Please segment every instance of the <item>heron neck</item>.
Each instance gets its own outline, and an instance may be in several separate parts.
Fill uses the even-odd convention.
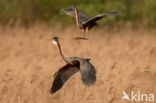
[[[62,52],[61,47],[59,42],[58,41],[58,46],[60,54],[62,58],[65,62],[69,64],[68,60],[66,60],[66,59]]]
[[[80,24],[78,12],[77,8],[75,6],[75,15],[77,26],[81,27],[80,26]]]

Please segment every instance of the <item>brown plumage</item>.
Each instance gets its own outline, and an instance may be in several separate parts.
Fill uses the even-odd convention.
[[[61,68],[54,74],[54,78],[50,92],[51,93],[53,94],[54,93],[60,89],[69,78],[79,71],[80,71],[81,77],[82,82],[87,86],[90,86],[94,84],[96,80],[96,72],[94,67],[89,61],[90,59],[83,58],[77,57],[75,57],[65,58],[61,50],[61,48],[59,42],[58,37],[54,37],[53,39],[53,43],[58,46],[60,54],[63,59],[67,64]]]

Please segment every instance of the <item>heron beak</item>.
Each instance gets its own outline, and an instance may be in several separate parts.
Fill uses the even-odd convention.
[[[59,44],[54,40],[52,40],[52,43],[55,45]]]
[[[88,58],[87,61],[88,59],[88,61],[92,59]]]

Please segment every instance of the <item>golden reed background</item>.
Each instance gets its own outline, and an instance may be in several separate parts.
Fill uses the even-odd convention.
[[[13,27],[15,28],[5,27],[7,28],[0,27],[0,103],[125,103],[127,102],[121,99],[123,90],[128,91],[141,91],[145,93],[156,93],[156,31],[140,31],[126,30],[115,32],[109,32],[103,29],[93,30],[90,33],[89,37],[89,41],[83,41],[79,44],[71,38],[80,34],[80,30],[74,27],[63,29],[55,29],[51,27],[45,26],[39,26],[35,25],[28,29],[27,30],[18,26]],[[88,88],[83,85],[80,79],[80,74],[78,73],[71,78],[63,87],[60,91],[53,95],[49,95],[49,90],[51,86],[53,74],[61,67],[66,64],[62,60],[56,47],[51,43],[50,39],[56,35],[60,37],[60,40],[63,51],[66,56],[78,56],[90,58],[93,60],[91,62],[95,65],[97,72],[97,80],[94,86]]]

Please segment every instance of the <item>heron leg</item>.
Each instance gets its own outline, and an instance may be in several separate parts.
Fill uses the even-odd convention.
[[[82,30],[82,34],[85,35],[85,29],[80,29]]]
[[[88,30],[88,27],[84,29],[82,29],[83,35],[82,39],[87,40],[88,40],[86,36],[87,36],[89,28]]]
[[[80,44],[80,40],[88,40],[85,36],[86,36],[85,33],[86,35],[86,30],[85,29],[81,29],[82,31],[82,35],[84,36],[79,37],[78,37],[73,38],[78,41],[78,44]]]
[[[88,38],[89,29],[87,26],[86,31],[86,35]]]
[[[86,29],[82,29],[83,37],[81,38],[86,38],[86,32],[87,34]]]

